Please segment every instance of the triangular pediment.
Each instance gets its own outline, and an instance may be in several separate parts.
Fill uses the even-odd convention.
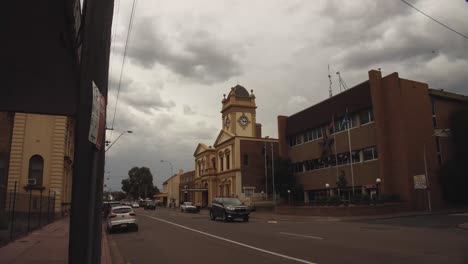
[[[221,130],[214,144],[214,146],[217,146],[222,143],[234,137],[235,137],[235,135],[223,129],[224,130]]]
[[[193,155],[194,157],[208,149],[208,146],[204,145],[206,144],[200,143],[199,143]]]

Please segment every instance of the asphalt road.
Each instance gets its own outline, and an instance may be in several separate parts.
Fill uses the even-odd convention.
[[[468,215],[445,215],[418,217],[408,217],[380,220],[343,221],[338,219],[321,217],[268,223],[267,219],[259,219],[253,214],[250,223],[234,222],[210,221],[205,211],[199,214],[184,214],[174,210],[159,208],[155,211],[136,210],[139,223],[139,232],[118,232],[108,236],[114,263],[129,263],[133,264],[150,263],[299,263],[468,263],[468,231],[455,227],[459,223],[468,222]]]

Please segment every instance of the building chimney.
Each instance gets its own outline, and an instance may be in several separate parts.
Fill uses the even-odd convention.
[[[256,138],[261,138],[262,136],[262,125],[260,123],[256,123],[256,127],[255,130],[256,128],[255,132],[256,134],[255,133]]]

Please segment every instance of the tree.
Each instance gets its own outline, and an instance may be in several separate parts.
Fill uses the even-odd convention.
[[[345,175],[345,173],[342,169],[340,172],[340,174],[336,183],[339,192],[339,196],[341,196],[341,190],[342,190],[346,188],[348,183],[347,182]]]
[[[295,177],[293,173],[292,164],[289,159],[284,159],[280,158],[275,160],[275,187],[277,194],[283,197],[288,197],[288,190],[290,190],[292,195],[293,199],[304,201],[304,193],[303,186],[297,183]]]
[[[143,198],[152,198],[154,194],[158,193],[159,191],[157,187],[153,185],[153,177],[148,167],[134,167],[129,170],[128,174],[129,178],[122,180],[122,190],[129,196],[134,199]]]
[[[454,204],[468,204],[468,196],[465,191],[468,187],[468,139],[468,106],[463,109],[454,112],[450,118],[451,139],[454,150],[452,159],[444,163],[439,170],[439,177],[444,197],[447,202]]]

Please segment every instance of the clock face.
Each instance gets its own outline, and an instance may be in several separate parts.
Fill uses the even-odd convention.
[[[243,115],[243,116],[240,117],[239,121],[240,125],[246,127],[249,122],[248,118],[247,117]]]
[[[230,121],[229,117],[226,117],[225,124],[226,128],[229,128],[230,126]]]

